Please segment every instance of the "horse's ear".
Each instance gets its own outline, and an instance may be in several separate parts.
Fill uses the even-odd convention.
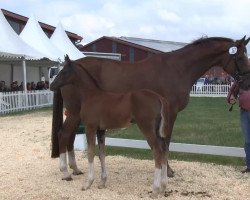
[[[246,36],[246,34],[243,38],[237,41],[237,45],[238,47],[242,45],[245,41]]]
[[[244,41],[244,45],[246,46],[250,40],[250,37]]]

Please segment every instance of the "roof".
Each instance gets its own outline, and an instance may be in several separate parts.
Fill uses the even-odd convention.
[[[18,14],[4,9],[1,9],[3,13],[5,16],[13,19],[16,20],[23,22],[25,24],[26,24],[29,18]],[[44,29],[48,30],[52,32],[54,32],[54,31],[56,27],[50,25],[42,22],[39,22],[40,26]],[[71,38],[74,38],[76,40],[80,40],[80,42],[83,38],[80,36],[74,33],[67,31],[66,30],[67,35]]]
[[[1,57],[6,59],[7,58],[15,57],[18,58],[23,57],[30,58],[34,58],[39,59],[44,57],[44,55],[33,48],[22,40],[16,33],[12,28],[4,16],[1,10],[0,11],[0,30],[1,28],[0,35],[0,47]]]
[[[46,55],[46,57],[52,60],[64,59],[64,53],[62,52],[56,47],[52,44],[50,40],[44,32],[36,19],[34,15],[32,15],[29,19],[27,23],[22,31],[19,36],[22,39],[28,44],[38,51],[45,55]]]
[[[112,37],[104,36],[87,44],[80,48],[83,49],[86,47],[95,43],[100,40],[105,39],[111,40],[116,42],[119,43],[127,45],[140,49],[154,53],[167,52],[176,50],[185,46],[187,43],[178,42],[168,41],[156,40],[139,38],[129,37]]]
[[[186,43],[180,42],[168,41],[156,40],[150,39],[146,39],[130,37],[123,37],[123,36],[119,38],[121,40],[136,44],[142,46],[152,49],[154,49],[163,52],[168,52],[176,50],[181,48],[188,44]]]
[[[64,30],[62,24],[60,23],[59,22],[56,28],[56,29],[50,38],[50,42],[61,51],[65,54],[68,54],[69,58],[73,60],[79,59],[86,56],[81,52],[79,51],[71,41]]]

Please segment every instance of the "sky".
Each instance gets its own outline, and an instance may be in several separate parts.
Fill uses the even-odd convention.
[[[118,37],[122,36],[181,42],[190,42],[203,36],[213,36],[228,37],[234,39],[240,39],[245,35],[250,37],[250,1],[246,0],[84,0],[24,0],[20,1],[14,0],[0,0],[0,8],[2,8],[19,14],[28,17],[34,14],[37,20],[51,25],[56,26],[60,22],[67,31],[73,32],[83,37],[82,44],[86,44],[103,36],[114,36]]]

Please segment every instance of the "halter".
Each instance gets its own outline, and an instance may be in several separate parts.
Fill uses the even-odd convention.
[[[238,48],[235,46],[231,47],[230,47],[228,51],[230,56],[226,64],[223,68],[224,70],[228,65],[232,60],[233,60],[236,67],[236,71],[234,75],[233,74],[233,78],[238,82],[241,82],[243,77],[249,74],[250,74],[250,71],[243,71],[245,72],[241,71],[241,70],[238,64],[237,54]]]

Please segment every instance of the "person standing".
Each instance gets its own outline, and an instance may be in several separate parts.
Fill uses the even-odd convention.
[[[245,169],[240,172],[245,173],[250,173],[250,86],[245,84],[244,86],[244,82],[234,82],[230,89],[230,90],[227,97],[227,101],[232,105],[236,103],[237,99],[239,100],[240,114],[240,120],[241,128],[244,138],[244,148],[246,156],[246,169]]]

